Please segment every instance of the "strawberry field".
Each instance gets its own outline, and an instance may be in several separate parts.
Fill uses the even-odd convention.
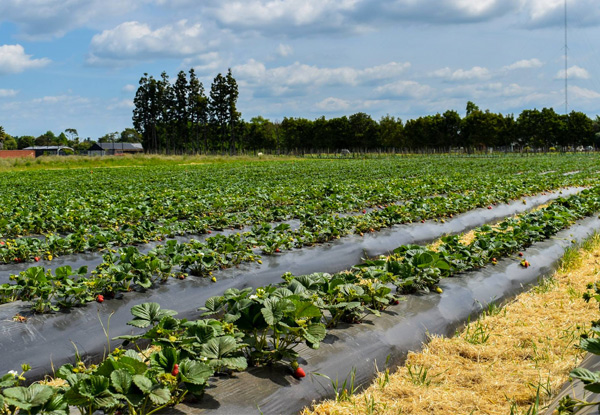
[[[352,160],[298,160],[215,163],[165,166],[11,172],[0,175],[0,318],[1,374],[16,369],[21,362],[28,374],[6,374],[0,381],[0,412],[66,412],[76,406],[83,413],[124,411],[147,414],[195,396],[201,402],[209,387],[235,372],[269,370],[269,377],[302,377],[310,367],[296,369],[304,362],[302,351],[335,342],[330,333],[372,319],[390,319],[390,313],[415,295],[430,299],[443,294],[443,280],[512,264],[531,274],[526,249],[567,231],[575,223],[600,212],[600,185],[597,159],[587,155],[548,155],[527,157],[457,158],[439,156]],[[61,386],[26,383],[49,373],[52,365]],[[466,243],[457,235],[476,227],[475,237]],[[550,265],[557,259],[554,253],[544,260]],[[425,244],[438,239],[434,248]]]

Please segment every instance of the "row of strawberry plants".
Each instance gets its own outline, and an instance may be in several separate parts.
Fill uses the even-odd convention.
[[[193,241],[186,243],[180,243],[172,240],[143,255],[136,247],[129,247],[105,254],[102,263],[89,275],[84,267],[75,272],[68,266],[58,268],[54,273],[41,267],[32,267],[10,278],[13,282],[0,285],[0,302],[29,301],[33,311],[43,313],[76,306],[105,297],[112,299],[116,294],[138,288],[146,289],[173,276],[182,279],[189,273],[198,276],[210,276],[214,270],[238,265],[244,262],[260,261],[257,249],[269,254],[283,250],[328,241],[350,233],[376,229],[421,218],[430,218],[456,211],[466,210],[478,200],[460,197],[453,202],[451,198],[432,198],[412,201],[404,205],[391,205],[381,210],[360,216],[337,217],[333,216],[309,217],[299,229],[293,231],[286,223],[275,227],[267,225],[253,227],[249,233],[226,236],[219,235],[209,238],[204,242]],[[585,190],[582,196],[587,201],[591,192]]]
[[[556,174],[541,179],[535,169],[522,175],[510,177],[486,174],[481,177],[468,176],[458,168],[449,179],[441,180],[437,172],[424,178],[387,179],[379,183],[367,182],[365,177],[359,177],[349,183],[325,183],[321,180],[307,188],[305,184],[285,187],[285,191],[269,182],[272,190],[258,194],[253,190],[243,197],[244,202],[240,203],[238,199],[227,197],[227,185],[225,194],[218,193],[218,203],[214,194],[206,198],[196,198],[191,206],[181,200],[190,197],[191,191],[183,192],[185,196],[165,201],[170,210],[185,209],[185,214],[174,215],[156,206],[149,206],[144,209],[128,207],[132,202],[130,196],[120,198],[125,201],[117,202],[119,193],[108,198],[111,204],[125,203],[120,213],[105,209],[111,213],[109,222],[99,219],[100,226],[85,220],[72,227],[61,230],[69,234],[62,236],[51,234],[44,239],[34,238],[14,238],[0,242],[0,262],[22,262],[72,253],[100,250],[110,247],[141,243],[183,233],[204,233],[211,229],[242,226],[268,220],[279,220],[358,209],[375,204],[385,204],[398,199],[430,195],[444,191],[466,192],[475,189],[484,194],[494,194],[494,200],[505,200],[554,187],[586,182],[579,177]],[[83,218],[102,216],[105,212],[95,207],[91,210],[87,207],[101,204],[87,199],[77,204],[77,208],[66,208],[69,217],[54,211],[65,203],[57,203],[53,208],[32,210],[20,204],[17,209],[4,208],[4,218],[0,220],[0,229],[4,223],[5,231],[14,234],[26,233],[22,223],[29,214],[50,214],[51,218],[37,218],[34,222],[38,224],[60,222],[65,226]],[[148,194],[136,194],[142,201]],[[24,195],[20,194],[14,198],[18,200]],[[498,180],[502,180],[502,189],[498,184]]]
[[[149,414],[168,405],[178,404],[188,393],[200,397],[213,373],[244,370],[248,364],[262,365],[284,360],[290,362],[296,376],[302,377],[305,373],[298,368],[296,346],[302,342],[315,349],[326,336],[326,330],[341,321],[358,323],[368,313],[377,315],[399,299],[391,293],[390,283],[394,283],[400,291],[427,290],[435,286],[441,277],[496,262],[492,255],[505,256],[555,234],[578,218],[597,212],[600,208],[600,189],[594,189],[581,195],[559,200],[544,209],[501,222],[497,227],[483,226],[477,230],[475,239],[470,244],[462,244],[457,237],[447,237],[435,252],[415,245],[402,246],[386,261],[371,261],[334,275],[320,273],[295,277],[286,273],[281,284],[241,290],[229,289],[221,296],[209,298],[203,308],[206,315],[218,318],[193,321],[175,319],[173,311],[163,310],[153,302],[132,307],[133,320],[128,324],[140,328],[149,328],[143,334],[118,337],[128,343],[148,342],[159,347],[144,353],[115,349],[100,365],[63,365],[55,374],[65,382],[61,387],[39,384],[19,386],[23,374],[9,373],[0,380],[0,413],[14,413],[17,409],[33,413],[53,412],[57,415],[67,413],[69,406],[76,406],[82,414],[91,414],[99,410],[108,413],[127,410],[131,413]]]
[[[342,217],[329,213],[317,214],[313,211],[306,211],[301,215],[302,231],[297,236],[298,240],[293,245],[297,247],[330,240],[337,236],[347,234],[354,228],[360,233],[396,224],[446,216],[491,204],[506,202],[523,195],[524,190],[532,191],[536,187],[520,188],[500,190],[495,189],[442,196],[434,196],[426,198],[418,197],[400,205],[388,204],[378,206],[384,211],[355,217]],[[124,225],[116,229],[102,229],[95,227],[70,234],[64,237],[53,235],[43,238],[19,238],[0,241],[0,263],[36,262],[42,259],[49,260],[61,255],[94,251],[103,251],[116,247],[146,243],[151,240],[159,240],[186,232],[179,228],[180,221],[173,227],[169,225],[158,225],[150,221],[144,221],[135,226]],[[221,227],[214,225],[221,220],[213,215],[209,215],[210,221],[199,219],[186,222],[187,232],[196,233],[210,233],[212,229]],[[272,253],[282,245],[272,241],[263,247],[263,253]],[[242,227],[241,222],[231,223],[227,226]],[[256,228],[270,226],[264,224],[253,227]],[[326,235],[319,236],[320,232]],[[318,236],[311,237],[312,233]]]

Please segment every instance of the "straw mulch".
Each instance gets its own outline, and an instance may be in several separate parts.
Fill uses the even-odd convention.
[[[530,291],[522,294],[501,309],[491,309],[480,319],[468,325],[463,332],[452,338],[433,337],[421,353],[410,353],[405,365],[392,374],[382,373],[365,392],[342,399],[315,404],[311,410],[305,409],[302,414],[358,414],[365,413],[388,414],[495,414],[524,413],[539,397],[543,403],[548,401],[567,379],[569,371],[581,360],[582,353],[576,349],[580,334],[589,328],[591,320],[597,318],[598,304],[584,302],[581,297],[588,284],[600,279],[600,237],[596,236],[583,245],[585,249],[569,251],[565,257],[563,265],[552,277]]]

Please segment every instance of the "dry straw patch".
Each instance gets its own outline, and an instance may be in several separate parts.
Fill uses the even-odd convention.
[[[600,279],[600,236],[596,235],[586,243],[582,249],[568,251],[561,268],[553,276],[528,292],[521,294],[501,309],[491,309],[454,338],[433,337],[422,352],[409,354],[405,365],[389,376],[384,373],[365,391],[342,402],[326,401],[304,410],[302,414],[353,414],[366,413],[389,414],[494,414],[524,413],[535,401],[538,391],[543,404],[567,379],[569,371],[576,366],[582,356],[574,346],[578,343],[580,333],[586,329],[597,312],[597,305],[585,303],[581,298],[587,284]]]

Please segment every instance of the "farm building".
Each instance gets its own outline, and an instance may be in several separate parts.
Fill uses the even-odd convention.
[[[89,151],[89,155],[109,155],[130,154],[143,153],[143,147],[141,143],[115,142],[113,143],[96,143],[91,147]]]
[[[45,155],[65,155],[74,154],[74,150],[70,147],[64,146],[30,146],[32,147],[27,147],[23,150],[31,150],[35,151],[35,157],[39,157]]]

